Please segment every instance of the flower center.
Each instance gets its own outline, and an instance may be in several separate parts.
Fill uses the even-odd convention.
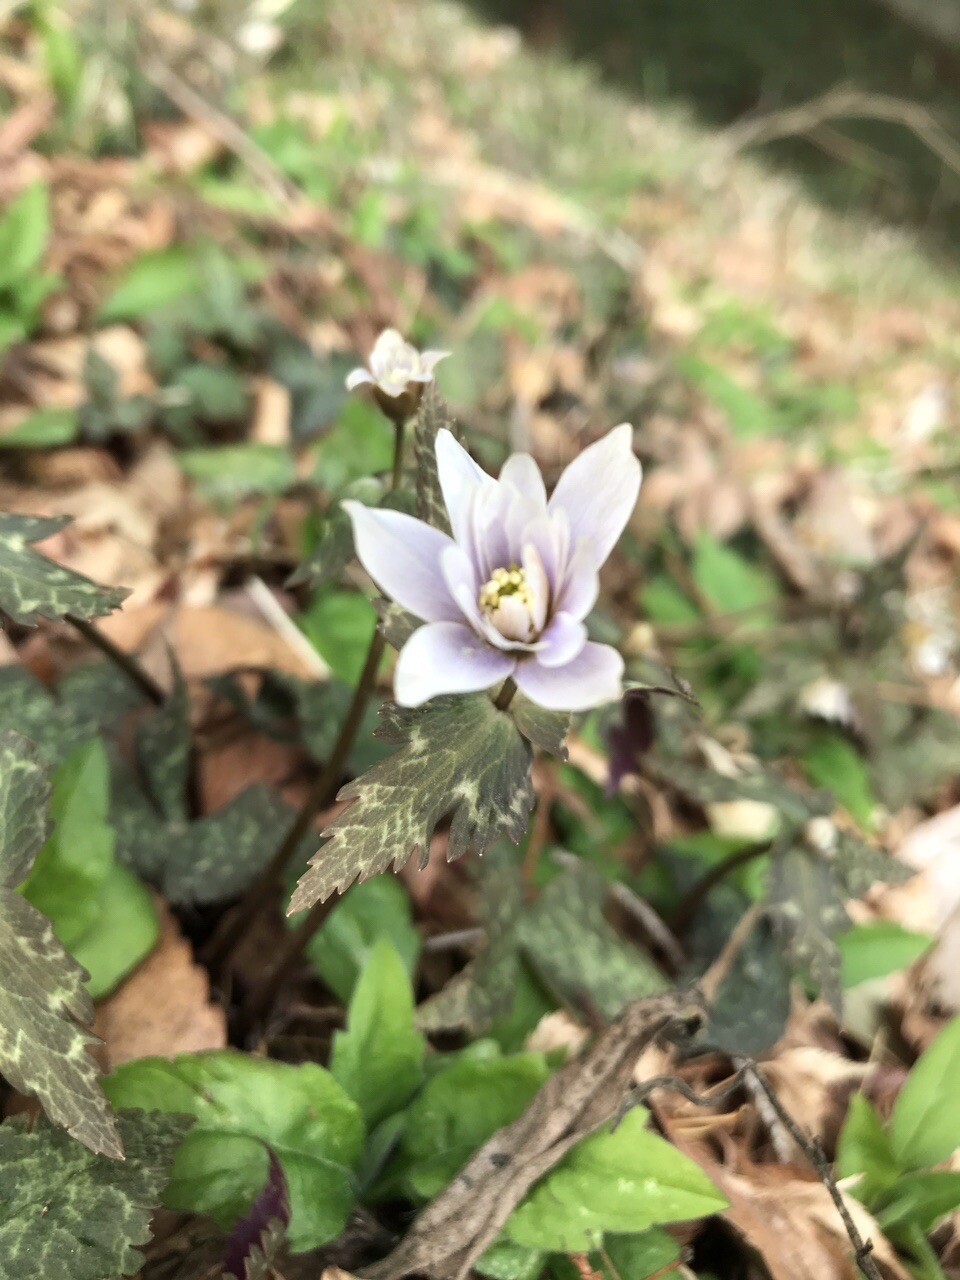
[[[524,569],[515,563],[507,567],[501,567],[494,570],[489,580],[481,586],[478,598],[480,608],[496,628],[507,639],[528,642],[533,638],[536,627],[534,615],[534,594]]]

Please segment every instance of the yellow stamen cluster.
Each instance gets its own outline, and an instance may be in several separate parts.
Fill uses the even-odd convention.
[[[490,579],[479,589],[479,604],[482,609],[495,610],[504,597],[516,596],[524,606],[532,607],[533,595],[528,584],[524,570],[514,563],[508,568],[498,568],[494,570]]]

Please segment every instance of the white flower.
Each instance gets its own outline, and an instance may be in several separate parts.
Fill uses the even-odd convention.
[[[346,378],[346,388],[351,391],[363,385],[369,385],[385,412],[391,414],[399,409],[405,414],[416,409],[426,384],[433,381],[435,366],[450,353],[438,350],[419,351],[406,341],[396,329],[388,328],[381,332],[369,356],[369,367],[357,367]]]
[[[527,453],[510,456],[496,481],[481,470],[447,430],[438,432],[436,450],[440,484],[453,531],[452,537],[406,514],[349,501],[342,503],[352,520],[357,556],[380,590],[426,623],[413,634],[399,654],[395,676],[395,695],[400,705],[418,706],[436,695],[484,690],[511,677],[529,699],[549,709],[578,711],[619,698],[624,661],[613,647],[588,641],[583,620],[598,598],[600,565],[608,558],[634,507],[641,482],[641,465],[632,451],[632,428],[624,423],[584,451],[563,473],[549,501],[536,463]]]

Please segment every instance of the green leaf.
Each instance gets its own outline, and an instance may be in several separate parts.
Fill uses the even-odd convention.
[[[379,876],[356,886],[337,903],[307,948],[306,954],[328,986],[343,1003],[347,1003],[379,940],[388,941],[402,961],[407,974],[412,975],[421,947],[420,935],[413,922],[409,896],[400,881],[386,876]]]
[[[122,1151],[116,1125],[97,1080],[98,1071],[87,1051],[92,1038],[86,1030],[93,1015],[92,1003],[83,985],[86,973],[58,942],[48,921],[13,888],[26,877],[46,837],[49,788],[46,773],[31,745],[14,733],[0,733],[0,1071],[16,1090],[37,1097],[52,1120],[66,1129],[94,1152],[120,1158]]]
[[[680,1260],[680,1246],[673,1236],[661,1228],[653,1227],[635,1234],[612,1235],[605,1241],[604,1253],[593,1253],[590,1258],[591,1266],[606,1280],[646,1280],[650,1277],[665,1277],[670,1263]],[[668,1274],[683,1274],[679,1271]]]
[[[781,942],[767,920],[761,919],[738,951],[710,1003],[703,1039],[735,1055],[760,1056],[773,1046],[783,1033],[791,1008],[791,971],[783,954]]]
[[[858,1178],[852,1189],[858,1199],[869,1207],[874,1207],[880,1197],[896,1183],[903,1171],[894,1153],[889,1135],[875,1109],[862,1093],[852,1095],[846,1117],[838,1139],[836,1162],[836,1174],[842,1178]]]
[[[908,1223],[925,1234],[929,1233],[940,1219],[960,1208],[960,1171],[934,1171],[907,1174],[900,1178],[876,1212],[878,1224],[887,1234],[896,1234],[903,1225]]]
[[[354,800],[325,833],[330,837],[314,857],[298,885],[289,908],[290,915],[347,888],[354,881],[385,871],[392,862],[398,871],[416,850],[425,866],[433,831],[444,816],[451,819],[447,857],[452,861],[470,849],[480,854],[503,835],[517,841],[525,830],[534,797],[530,776],[531,749],[508,716],[496,710],[484,694],[435,698],[416,710],[387,705],[378,735],[388,741],[406,744],[345,788],[339,798]]]
[[[907,1169],[918,1169],[935,1164],[953,1155],[960,1146],[960,1091],[955,1087],[960,1075],[960,1015],[947,1024],[913,1067],[897,1098],[890,1120],[890,1135],[895,1156]]]
[[[602,877],[590,865],[579,861],[565,869],[549,883],[532,909],[518,915],[517,937],[524,954],[548,990],[573,1007],[593,1007],[609,1020],[617,1016],[628,1002],[666,990],[667,982],[651,960],[640,949],[621,938],[604,917],[602,910],[606,887]]]
[[[530,1249],[515,1243],[505,1238],[501,1238],[488,1248],[474,1266],[475,1271],[494,1280],[537,1280],[543,1270],[546,1254],[542,1251]]]
[[[11,429],[0,434],[0,449],[56,448],[69,444],[77,439],[79,432],[79,423],[77,411],[71,408],[52,407],[38,409],[27,415]]]
[[[174,661],[174,684],[162,707],[138,725],[136,735],[137,757],[149,796],[163,817],[170,822],[184,822],[187,818],[186,794],[189,778],[192,740],[189,721],[189,702],[187,688],[178,664]]]
[[[389,470],[392,462],[394,440],[392,427],[374,407],[357,398],[346,401],[339,414],[337,425],[318,442],[314,450],[314,476],[328,492],[336,493],[353,481]]]
[[[838,939],[841,962],[841,976],[844,989],[848,989],[862,982],[883,978],[909,966],[932,945],[934,940],[930,935],[909,931],[894,921],[876,920],[868,923],[855,925]]]
[[[740,438],[752,438],[769,434],[780,426],[775,410],[768,402],[736,381],[719,367],[692,353],[686,353],[678,361],[680,372],[696,385],[705,398],[724,413],[734,435]]]
[[[130,871],[117,865],[114,858],[114,832],[107,819],[109,804],[109,780],[106,754],[99,740],[95,739],[74,751],[59,767],[54,778],[50,810],[55,826],[20,892],[51,921],[56,936],[88,973],[87,988],[93,999],[101,998],[152,949],[160,932],[156,911],[149,893]]]
[[[873,795],[866,763],[850,742],[836,732],[823,731],[803,755],[802,762],[805,772],[814,785],[830,789],[844,807],[862,828],[871,828],[876,807],[876,801]]]
[[[697,541],[692,567],[693,576],[701,591],[721,614],[751,611],[749,619],[759,628],[772,625],[775,616],[772,606],[778,598],[779,592],[776,581],[771,574],[746,559],[730,547],[719,542],[706,532],[701,532]]]
[[[47,764],[58,765],[74,750],[102,732],[115,729],[130,712],[144,706],[145,700],[126,677],[110,662],[93,662],[61,679],[54,695],[19,664],[0,667],[0,729],[8,728],[22,734],[34,743]]]
[[[356,686],[366,660],[366,655],[377,625],[376,611],[368,599],[359,592],[329,587],[317,591],[308,607],[295,620],[315,648],[325,660],[336,677],[351,686]]]
[[[154,948],[159,938],[159,921],[154,900],[146,886],[127,868],[114,864],[99,890],[97,901],[99,910],[97,919],[71,949],[75,959],[88,971],[87,990],[94,1001],[103,998]]]
[[[10,202],[0,219],[0,289],[15,288],[39,268],[47,246],[50,232],[50,217],[48,191],[42,184],[34,183],[26,188]]]
[[[99,311],[98,319],[103,323],[138,319],[201,290],[205,279],[202,266],[192,249],[177,245],[168,249],[144,254],[128,267]]]
[[[281,494],[291,487],[297,478],[294,458],[286,448],[268,444],[245,443],[215,447],[185,450],[177,453],[177,460],[184,471],[212,501],[230,503],[255,494]]]
[[[31,544],[45,539],[60,531],[71,522],[69,517],[50,518],[0,514],[0,612],[21,624],[32,625],[40,618],[56,619],[72,613],[85,618],[101,616],[114,610],[128,594],[126,590],[100,586],[89,579],[55,563],[33,549]]]
[[[346,1031],[335,1034],[330,1067],[331,1074],[358,1105],[370,1130],[387,1117],[400,1110],[410,1099],[422,1081],[425,1044],[423,1037],[414,1029],[414,1000],[411,982],[403,962],[390,943],[383,938],[375,947],[362,973],[350,1002]]]
[[[294,1252],[314,1248],[339,1235],[354,1204],[354,1171],[362,1150],[363,1126],[358,1109],[326,1070],[314,1064],[295,1066],[226,1050],[180,1056],[171,1060],[152,1058],[124,1064],[105,1082],[108,1094],[116,1106],[138,1106],[197,1117],[176,1157],[165,1199],[169,1208],[209,1213],[226,1230],[249,1208],[265,1182],[268,1170],[267,1146],[280,1158],[290,1192],[291,1214],[289,1241]]]
[[[411,1195],[427,1200],[443,1189],[467,1160],[496,1130],[512,1122],[524,1111],[549,1074],[543,1054],[525,1053],[507,1057],[465,1056],[433,1076],[408,1109],[397,1158]]]
[[[417,515],[422,520],[449,535],[452,529],[440,486],[436,453],[436,439],[439,429],[444,428],[459,436],[449,408],[434,384],[430,382],[424,391],[416,421],[414,446],[416,470]]]
[[[41,1118],[31,1130],[24,1115],[7,1120],[0,1127],[0,1165],[4,1172],[4,1191],[0,1199],[0,1276],[36,1280],[113,1280],[138,1273],[144,1262],[138,1247],[150,1241],[150,1220],[160,1201],[172,1159],[190,1124],[188,1117],[130,1112],[118,1117],[126,1159],[119,1161],[92,1154]]]
[[[590,1250],[605,1232],[641,1232],[654,1225],[703,1217],[722,1211],[728,1203],[699,1167],[666,1141],[645,1128],[649,1112],[637,1107],[612,1131],[601,1131],[582,1140],[547,1176],[538,1183],[508,1219],[504,1230],[515,1242],[529,1247],[569,1252]]]

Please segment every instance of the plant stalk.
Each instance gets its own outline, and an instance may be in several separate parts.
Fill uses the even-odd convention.
[[[223,969],[257,916],[273,902],[283,883],[285,871],[318,814],[335,800],[343,773],[376,683],[377,673],[386,644],[378,630],[372,638],[355,692],[334,747],[270,862],[213,938],[203,958],[210,968]],[[312,933],[285,959],[293,941],[299,937],[301,925],[287,936],[275,963],[251,993],[251,1006],[266,1010],[290,967],[294,964]],[[395,444],[390,489],[396,490],[402,475],[405,421],[395,420]]]
[[[518,688],[516,683],[512,677],[508,677],[494,700],[494,706],[499,710],[504,711],[509,707]]]
[[[157,706],[162,706],[166,700],[166,693],[160,685],[141,665],[134,656],[125,652],[89,621],[77,615],[67,613],[65,620],[92,646],[96,648],[126,676],[131,683],[151,702]]]

